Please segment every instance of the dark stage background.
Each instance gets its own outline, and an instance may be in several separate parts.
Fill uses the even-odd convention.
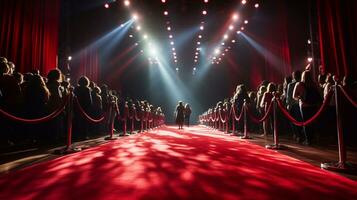
[[[342,76],[348,74],[356,77],[357,30],[356,1],[320,0],[311,0],[289,1],[284,0],[248,1],[249,9],[240,9],[241,16],[250,20],[243,33],[259,45],[254,47],[242,36],[237,36],[237,42],[219,65],[204,66],[194,65],[193,60],[197,33],[189,37],[184,37],[204,20],[206,25],[201,42],[211,50],[227,28],[227,22],[231,17],[233,10],[239,9],[239,1],[211,1],[205,6],[202,1],[181,0],[169,1],[164,7],[160,0],[142,0],[132,1],[132,6],[141,17],[148,33],[156,38],[165,53],[169,47],[168,34],[166,30],[166,20],[162,14],[165,8],[170,12],[169,17],[175,38],[186,38],[176,45],[179,62],[180,72],[168,78],[176,85],[176,90],[167,85],[167,78],[163,77],[156,65],[149,65],[146,56],[141,54],[142,45],[134,46],[139,37],[134,26],[118,44],[110,40],[100,46],[92,44],[101,37],[119,26],[130,18],[130,12],[123,6],[122,1],[111,2],[109,10],[103,7],[105,0],[27,0],[1,0],[0,5],[1,28],[0,43],[0,55],[7,57],[17,64],[19,71],[24,72],[37,68],[45,73],[57,64],[65,73],[70,72],[73,81],[81,75],[86,75],[92,80],[104,83],[121,92],[121,96],[142,100],[147,99],[156,105],[161,105],[171,122],[174,108],[179,99],[193,104],[194,119],[204,110],[218,101],[231,96],[237,84],[244,83],[251,89],[255,89],[262,80],[267,80],[282,83],[284,77],[296,69],[303,69],[307,64],[307,57],[314,53],[315,74],[320,63],[328,71]],[[205,8],[209,14],[204,18],[200,12]],[[176,65],[170,60],[170,70],[174,72]],[[255,2],[261,3],[259,9],[252,8]],[[74,58],[69,64],[65,59],[70,55]],[[306,42],[311,38],[314,51]],[[197,66],[197,73],[193,76],[192,69]],[[128,34],[133,34],[134,38],[129,38]],[[178,99],[176,93],[182,93]],[[106,49],[111,44],[111,51]]]

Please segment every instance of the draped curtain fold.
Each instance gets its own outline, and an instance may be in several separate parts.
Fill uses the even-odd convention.
[[[0,21],[1,25],[0,36],[0,56],[7,57],[10,61],[14,62],[18,71],[22,72],[26,72],[37,69],[42,73],[46,74],[51,69],[56,67],[57,60],[59,23],[60,13],[60,0],[2,0],[0,3]]]
[[[81,76],[86,75],[91,81],[98,82],[100,81],[100,62],[99,58],[98,49],[94,47],[88,47],[84,49],[79,53],[79,54],[75,56],[75,61],[74,59],[73,65],[71,69],[71,77],[76,80]]]
[[[356,67],[357,61],[356,55],[357,51],[357,27],[357,20],[356,15],[357,9],[357,5],[356,1],[323,0],[317,0],[318,22],[319,43],[320,49],[320,55],[322,67],[328,72],[334,73],[340,76],[349,75],[356,77],[357,73]]]

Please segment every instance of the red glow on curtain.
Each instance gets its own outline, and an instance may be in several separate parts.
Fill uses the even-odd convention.
[[[79,77],[84,75],[88,77],[91,81],[97,82],[100,81],[100,64],[99,59],[98,50],[94,48],[88,48],[81,51],[81,52],[76,59],[77,61],[72,68],[71,72],[72,78],[78,79]]]
[[[56,67],[58,46],[58,37],[60,9],[60,0],[2,0],[0,3],[0,21],[1,25],[0,36],[0,56],[6,57],[16,65],[18,71],[23,72],[39,69],[41,73],[46,74],[50,70]]]
[[[345,2],[336,0],[317,0],[318,20],[318,25],[319,39],[321,63],[323,68],[327,71],[341,76],[348,75],[356,75],[357,70],[353,68],[357,63],[356,54],[357,50],[356,39],[356,27],[357,23],[356,14],[356,2],[352,1]]]

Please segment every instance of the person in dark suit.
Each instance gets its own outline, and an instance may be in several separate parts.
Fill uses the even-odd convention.
[[[183,102],[179,101],[178,105],[176,107],[176,123],[179,127],[179,129],[183,129],[184,119],[185,112],[185,108],[183,104]]]
[[[191,108],[189,104],[187,104],[185,105],[185,109],[184,116],[186,117],[184,117],[188,127],[189,127],[190,123],[190,116],[192,112]]]

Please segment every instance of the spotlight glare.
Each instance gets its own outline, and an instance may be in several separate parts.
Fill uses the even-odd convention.
[[[130,6],[130,1],[129,0],[125,0],[124,3],[124,4],[126,7]]]
[[[204,9],[202,12],[203,15],[206,15],[207,13],[206,9],[205,11]]]
[[[104,6],[105,8],[109,8],[109,4],[107,3],[105,3]]]
[[[172,38],[174,37],[171,35],[169,35],[170,40]]]
[[[257,2],[255,5],[255,8],[259,8],[259,4]]]
[[[203,35],[198,35],[198,39],[199,37],[201,40],[202,36]]]
[[[129,37],[132,38],[134,36],[130,34]]]
[[[202,24],[200,27],[200,30],[204,30],[204,26]]]
[[[136,28],[139,32],[141,30],[141,26],[137,26]]]
[[[177,63],[177,60],[174,60],[175,63]]]
[[[169,43],[172,45],[174,45],[174,42],[172,41]]]
[[[220,44],[223,46],[226,44],[223,42]]]
[[[241,2],[242,4],[246,4],[248,2],[246,0],[242,0]]]
[[[220,54],[220,51],[217,47],[214,52],[216,55]]]
[[[233,24],[232,26],[231,24],[229,27],[229,30],[233,30],[234,28]]]
[[[234,43],[237,41],[233,40],[230,42]]]
[[[204,3],[208,3],[210,1],[208,0],[204,0]]]
[[[176,68],[176,71],[179,71],[179,68]]]
[[[226,39],[228,39],[228,35],[226,33],[223,38]]]
[[[168,15],[168,11],[164,11],[164,15]]]
[[[172,51],[175,51],[175,48],[172,48]]]
[[[307,60],[310,64],[313,60],[313,58],[312,57],[308,57]]]
[[[143,38],[146,39],[148,38],[148,35],[146,34],[144,34]]]
[[[237,13],[235,13],[234,15],[233,13],[232,19],[235,21],[239,19],[239,17]]]
[[[240,34],[241,32],[242,31],[237,31],[237,34]]]
[[[167,30],[170,31],[171,29],[170,25],[169,27],[168,25]]]
[[[166,0],[161,0],[162,3],[166,3]]]
[[[196,71],[196,67],[194,67],[193,70]]]
[[[197,45],[200,45],[202,43],[198,42],[197,41]]]
[[[307,42],[309,44],[311,44],[311,40],[309,38]]]
[[[132,14],[132,19],[133,17],[134,21],[138,20],[138,15],[136,14]]]
[[[244,23],[247,24],[248,24],[248,20],[245,20]]]
[[[244,30],[246,28],[242,27],[241,26],[241,30]]]
[[[70,56],[68,56],[68,61],[71,61],[72,59],[72,57]]]

